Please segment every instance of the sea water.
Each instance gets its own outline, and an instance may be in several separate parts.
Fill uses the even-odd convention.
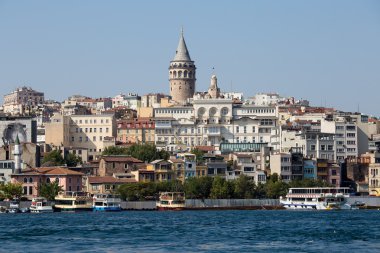
[[[176,212],[140,211],[127,211],[115,213],[87,212],[78,213],[22,214],[0,214],[0,252],[380,252],[380,210],[330,211],[295,211],[279,210],[275,211],[253,210],[251,211],[180,211]]]

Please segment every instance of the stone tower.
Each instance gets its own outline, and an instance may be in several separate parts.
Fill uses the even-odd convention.
[[[16,137],[14,148],[14,158],[15,168],[14,173],[21,173],[21,165],[22,161],[21,159],[22,151],[18,135]]]
[[[211,98],[219,98],[220,94],[220,90],[217,85],[217,79],[216,75],[212,75],[209,90],[208,88],[208,93]]]
[[[185,42],[182,29],[179,42],[174,59],[170,63],[169,71],[170,91],[171,96],[174,101],[181,105],[186,104],[188,99],[193,97],[195,92],[196,70],[194,63],[191,59]]]

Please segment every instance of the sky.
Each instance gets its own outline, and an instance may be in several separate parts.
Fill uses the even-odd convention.
[[[70,95],[77,94],[95,97],[114,96],[121,93],[135,92],[141,95],[153,92],[169,93],[168,68],[170,60],[174,57],[179,38],[181,27],[192,59],[197,67],[196,91],[207,91],[212,73],[218,76],[218,84],[222,91],[243,92],[246,98],[260,92],[275,92],[285,96],[307,99],[315,106],[327,106],[346,111],[358,111],[380,117],[380,1],[327,0],[309,1],[296,0],[282,1],[225,1],[221,0],[163,1],[125,1],[67,0],[63,1],[39,0],[30,1],[0,0],[0,96],[10,93],[17,87],[28,86],[45,93],[45,98],[62,101]]]

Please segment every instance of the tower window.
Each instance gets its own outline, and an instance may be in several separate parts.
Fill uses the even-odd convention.
[[[178,71],[178,77],[181,78],[182,76],[182,71]]]
[[[186,71],[184,71],[184,77],[187,78],[188,74],[188,72]]]
[[[173,77],[176,78],[177,76],[177,72],[175,71],[173,71]]]

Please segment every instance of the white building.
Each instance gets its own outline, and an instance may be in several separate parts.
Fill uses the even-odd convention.
[[[189,149],[194,146],[201,145],[215,146],[218,150],[220,143],[224,142],[231,143],[255,143],[264,142],[275,149],[279,149],[279,144],[277,120],[277,108],[269,106],[247,106],[240,103],[235,104],[232,98],[221,97],[218,89],[216,76],[212,76],[209,91],[206,93],[198,93],[193,97],[191,106],[177,106],[162,108],[154,108],[154,116],[156,123],[156,146],[163,147],[170,151]]]

